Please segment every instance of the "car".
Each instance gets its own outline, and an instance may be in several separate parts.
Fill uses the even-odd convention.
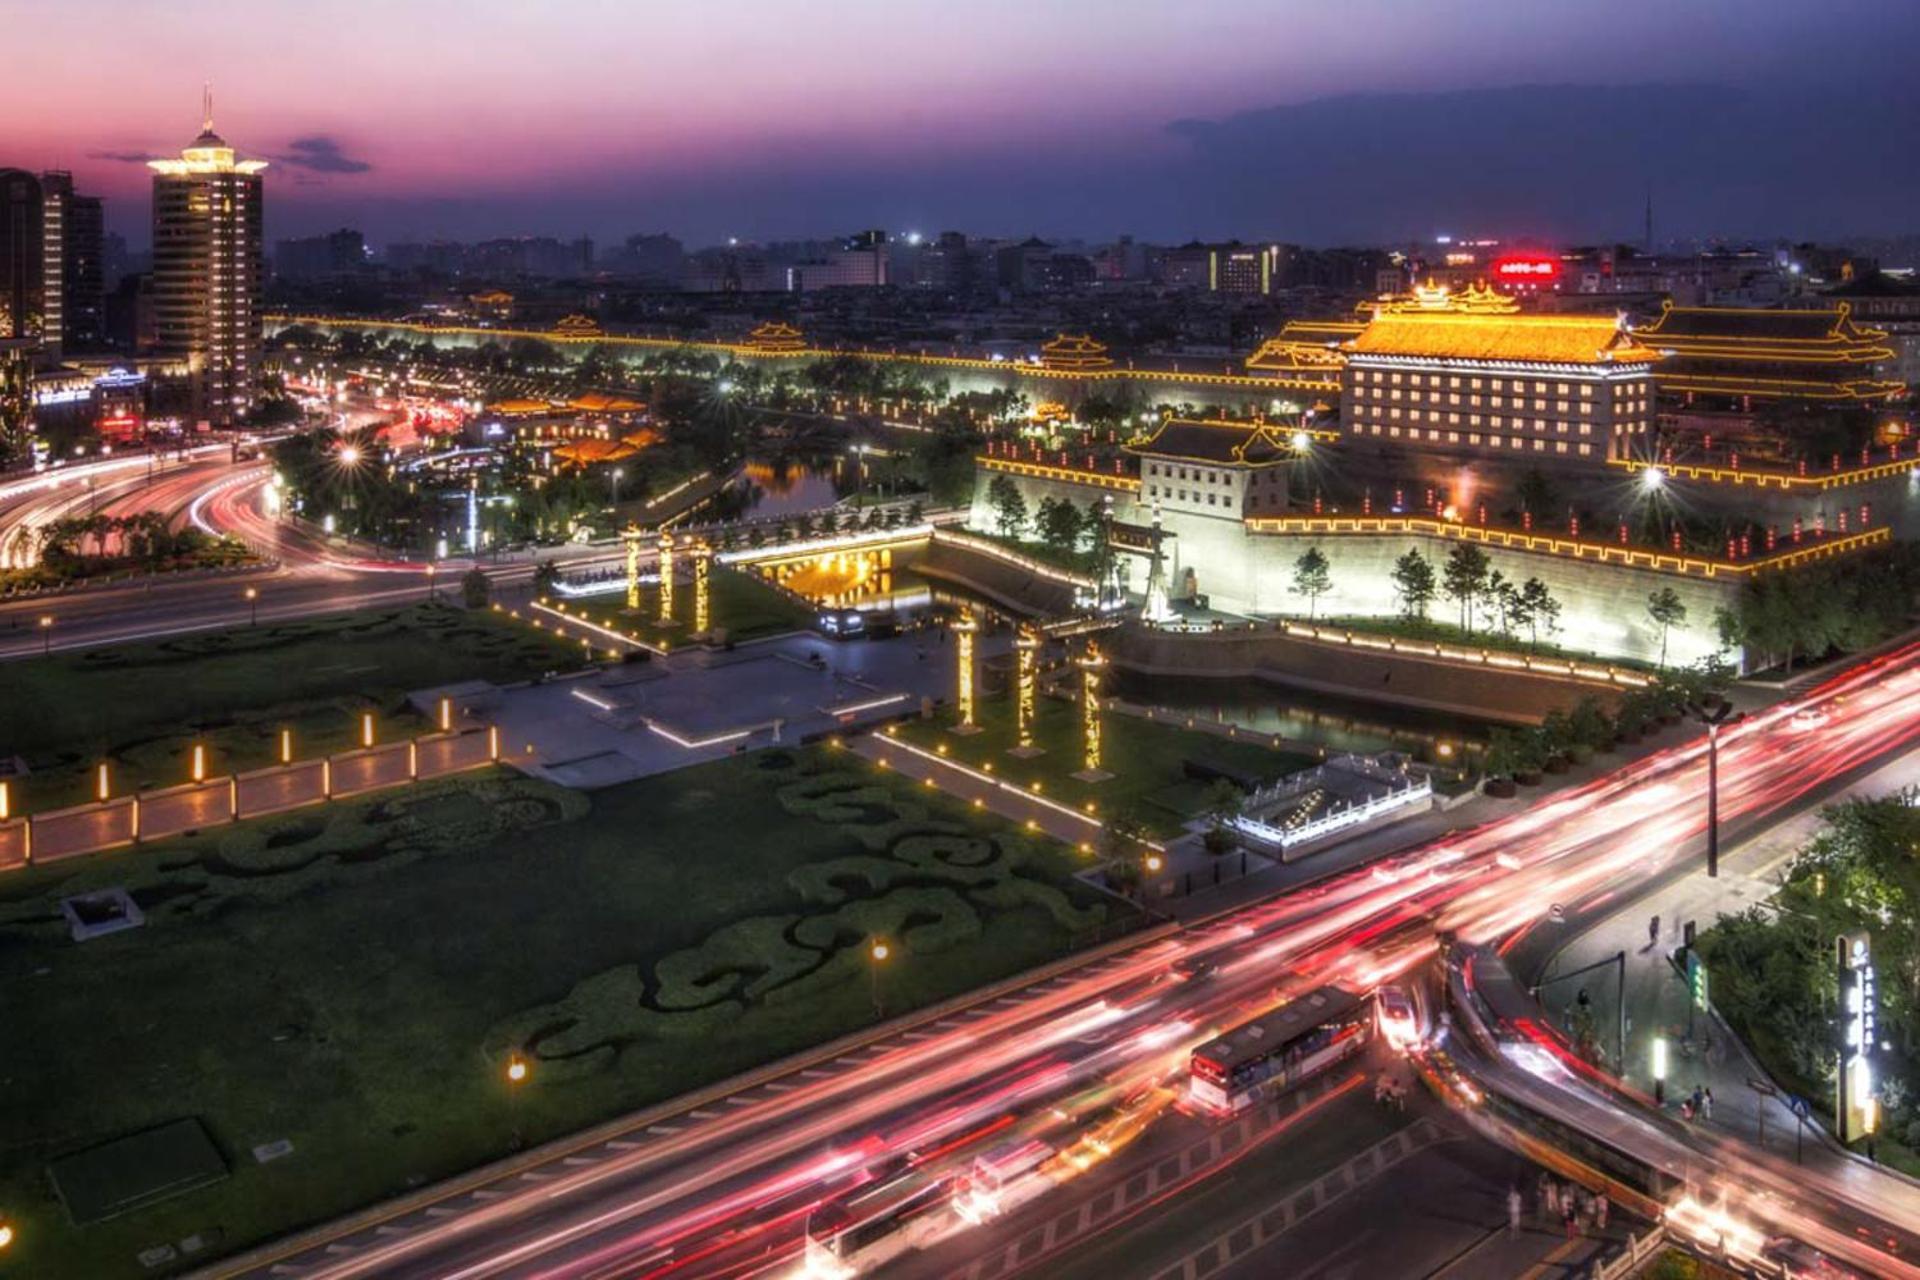
[[[1801,708],[1793,713],[1790,719],[1790,727],[1797,731],[1806,731],[1818,728],[1826,724],[1829,718],[1825,710],[1815,706]]]
[[[1417,1013],[1412,999],[1405,990],[1397,986],[1388,985],[1380,988],[1376,997],[1377,1018],[1381,1032],[1391,1047],[1404,1051],[1420,1039]]]

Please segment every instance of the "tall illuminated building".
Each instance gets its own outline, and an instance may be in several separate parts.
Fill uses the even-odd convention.
[[[43,339],[45,302],[43,201],[39,181],[30,172],[0,167],[0,469],[17,464],[25,458],[31,428],[33,369]]]
[[[194,417],[218,428],[236,425],[251,409],[258,377],[262,333],[260,299],[263,278],[261,161],[237,160],[235,150],[213,130],[210,95],[201,134],[175,159],[153,161],[153,271],[154,355],[186,359],[192,380]]]

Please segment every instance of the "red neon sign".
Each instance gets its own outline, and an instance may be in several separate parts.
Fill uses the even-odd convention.
[[[1557,282],[1561,275],[1561,263],[1557,258],[1545,255],[1517,254],[1504,256],[1495,260],[1492,266],[1493,276],[1504,281],[1537,284]]]

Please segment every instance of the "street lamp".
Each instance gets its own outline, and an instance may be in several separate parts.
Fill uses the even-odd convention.
[[[1734,715],[1732,704],[1722,697],[1715,695],[1689,706],[1688,712],[1707,727],[1709,744],[1708,757],[1708,825],[1707,872],[1710,878],[1717,878],[1719,850],[1717,810],[1717,751],[1719,731],[1723,725],[1738,721],[1739,717]]]
[[[510,1054],[505,1073],[508,1086],[513,1148],[517,1149],[523,1144],[518,1113],[518,1099],[521,1086],[530,1076],[530,1065],[518,1051]]]
[[[42,615],[39,619],[39,623],[43,636],[43,656],[50,655],[51,631],[55,622],[53,615]]]
[[[1163,869],[1164,860],[1159,853],[1149,853],[1145,859],[1145,865],[1148,872],[1157,873]]]
[[[244,595],[249,605],[250,615],[250,626],[257,625],[257,608],[258,592],[257,588],[250,586],[245,589]]]
[[[1641,486],[1648,491],[1657,491],[1663,488],[1666,481],[1666,474],[1662,468],[1657,466],[1648,466],[1641,473]]]
[[[870,964],[871,992],[875,1010],[876,1020],[884,1020],[884,1010],[880,985],[880,970],[883,963],[889,958],[891,951],[889,944],[883,939],[874,939],[869,948]]]
[[[1652,1043],[1652,1067],[1654,1078],[1656,1106],[1663,1106],[1665,1099],[1665,1087],[1667,1068],[1667,1045],[1664,1037],[1656,1036]]]
[[[624,474],[623,469],[615,467],[610,473],[610,490],[612,503],[617,507],[619,485]]]

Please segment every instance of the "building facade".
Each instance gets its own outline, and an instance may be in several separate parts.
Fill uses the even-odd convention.
[[[1345,346],[1341,401],[1344,431],[1357,438],[1402,443],[1427,450],[1512,457],[1543,454],[1554,459],[1620,460],[1645,447],[1655,419],[1653,368],[1659,353],[1636,340],[1615,316],[1483,314],[1468,311],[1418,310],[1383,310]]]
[[[232,427],[243,420],[252,407],[258,382],[262,333],[262,161],[239,160],[234,149],[214,131],[210,114],[200,135],[176,159],[149,161],[153,172],[153,354],[186,360],[192,384],[192,417],[215,427]]]

